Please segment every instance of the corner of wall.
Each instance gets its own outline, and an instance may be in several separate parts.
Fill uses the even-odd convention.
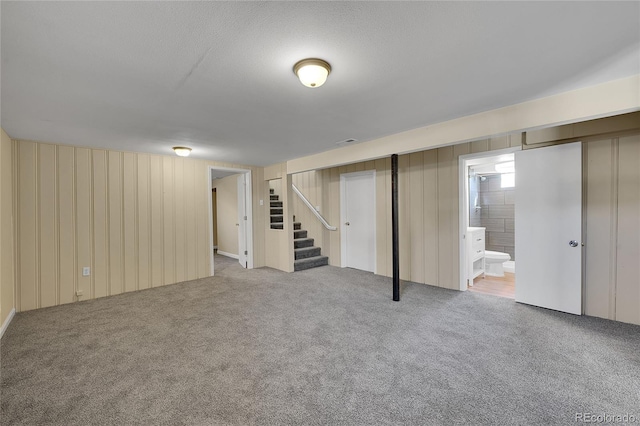
[[[0,325],[2,323],[1,336],[11,320],[16,309],[15,298],[15,293],[16,284],[14,270],[15,246],[14,242],[13,213],[14,194],[13,187],[14,174],[12,148],[13,142],[4,130],[0,128],[1,139],[0,146]]]

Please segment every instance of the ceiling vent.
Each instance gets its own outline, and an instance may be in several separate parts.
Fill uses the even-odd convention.
[[[345,140],[337,142],[336,145],[342,145],[352,143],[357,141],[357,139],[351,138]]]

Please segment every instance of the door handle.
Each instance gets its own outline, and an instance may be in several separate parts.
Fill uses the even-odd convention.
[[[580,244],[575,240],[571,240],[569,243],[570,247],[576,247]]]
[[[346,227],[347,226],[350,226],[350,222],[345,222]]]

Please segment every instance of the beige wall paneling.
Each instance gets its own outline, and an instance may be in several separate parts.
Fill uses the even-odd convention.
[[[38,308],[38,258],[37,221],[37,175],[36,171],[37,165],[37,144],[29,142],[25,142],[18,145],[19,164],[18,169],[18,205],[19,213],[17,220],[20,239],[18,249],[18,265],[20,284],[20,303],[19,307],[21,311]]]
[[[409,219],[410,259],[410,276],[412,281],[423,283],[425,282],[424,269],[424,263],[425,255],[423,242],[425,238],[424,225],[424,156],[424,152],[409,154],[408,181],[408,189],[409,199],[407,205],[409,212]]]
[[[175,223],[175,209],[176,211],[175,198],[174,181],[175,171],[174,167],[176,159],[172,157],[162,156],[162,163],[163,193],[163,218],[164,234],[163,249],[164,276],[163,285],[176,283],[176,257],[175,234],[176,230]]]
[[[399,230],[400,274],[400,279],[403,280],[411,281],[411,268],[412,252],[411,224],[410,195],[410,172],[409,165],[410,155],[402,155],[398,157],[398,178]],[[413,216],[417,216],[419,212],[413,212]]]
[[[15,231],[13,223],[14,211],[14,174],[15,166],[13,153],[14,143],[6,133],[0,127],[0,326],[4,325],[16,307],[15,301],[14,248],[14,235]]]
[[[37,172],[38,180],[38,219],[39,243],[38,248],[39,270],[38,274],[39,278],[39,298],[38,307],[46,307],[58,305],[58,275],[57,270],[58,266],[57,215],[57,192],[56,184],[57,180],[56,173],[57,166],[56,147],[52,145],[38,144],[38,168]]]
[[[184,178],[185,210],[184,214],[186,239],[186,274],[187,280],[192,280],[198,278],[197,265],[197,225],[196,204],[195,179],[197,175],[195,168],[188,162],[184,168]]]
[[[438,211],[438,253],[439,251],[438,281],[437,285],[443,287],[454,281],[453,272],[453,263],[460,262],[452,258],[454,247],[458,247],[458,242],[452,239],[451,231],[453,227],[452,220],[452,215],[458,213],[454,208],[453,194],[455,189],[453,183],[454,176],[457,171],[457,165],[453,153],[453,147],[446,147],[437,149],[438,160],[437,169],[438,179],[437,177],[438,187],[437,197]],[[457,191],[455,191],[456,197],[457,199]]]
[[[329,213],[328,221],[333,226],[337,227],[337,230],[329,232],[329,241],[325,255],[329,256],[329,264],[333,266],[341,266],[341,252],[340,233],[343,225],[340,221],[340,197],[335,197],[331,194],[339,194],[340,182],[340,176],[337,168],[333,168],[322,172],[328,176],[327,189],[322,193],[326,200],[325,204]]]
[[[270,208],[269,193],[265,194],[264,208],[262,214],[265,219],[263,226],[265,243],[265,266],[282,270],[280,263],[279,251],[285,243],[285,230],[270,229]],[[279,182],[273,186],[283,186],[282,175],[284,164],[280,163],[264,169],[264,185],[269,188],[269,180],[279,180]],[[284,211],[284,200],[282,195],[278,200],[283,201],[283,213]],[[284,216],[284,222],[286,227],[287,219]]]
[[[107,152],[102,150],[92,150],[92,174],[93,214],[92,218],[93,240],[93,266],[91,271],[92,283],[92,298],[97,298],[107,296],[108,294],[109,271],[108,266],[108,210],[107,171]]]
[[[93,206],[92,201],[92,171],[91,150],[83,148],[77,148],[75,151],[75,157],[76,171],[75,176],[76,198],[76,250],[77,256],[76,269],[77,285],[76,289],[79,293],[75,300],[84,300],[93,298],[92,293],[92,276],[82,276],[81,271],[83,267],[92,267],[93,252],[92,213]],[[22,281],[20,285],[25,284]]]
[[[196,204],[195,208],[198,226],[197,245],[198,273],[198,278],[211,276],[210,252],[211,254],[210,239],[212,229],[209,212],[211,200],[210,197],[210,173],[208,167],[208,163],[202,160],[197,160],[195,166],[195,183],[194,188],[196,192]]]
[[[389,254],[390,243],[387,239],[387,228],[391,226],[390,219],[387,215],[387,207],[390,203],[391,199],[391,195],[387,191],[386,181],[389,177],[387,167],[387,159],[377,159],[374,164],[376,172],[375,182],[376,194],[376,268],[377,274],[385,276],[391,276],[392,270],[387,269],[387,258]],[[337,197],[337,202],[341,199]]]
[[[185,220],[184,167],[185,160],[182,158],[174,158],[174,188],[175,224],[174,228],[175,242],[175,282],[182,282],[187,279],[186,266],[186,227]]]
[[[615,208],[617,204],[617,141],[607,140],[595,141],[584,144],[584,154],[586,162],[585,173],[586,198],[584,215],[586,220],[585,257],[585,289],[584,306],[585,314],[604,318],[615,319],[615,297],[616,251],[617,241],[616,224],[617,218]]]
[[[15,213],[0,216],[0,223],[17,216],[16,242],[19,310],[26,310],[83,300],[163,285],[210,275],[209,220],[209,203],[208,163],[202,160],[178,159],[173,157],[73,147],[25,141],[11,142],[7,136],[8,158],[1,159],[9,162],[8,172],[13,162],[17,172],[14,195]],[[254,234],[254,266],[262,266],[264,262],[263,236]],[[264,196],[264,186],[255,182],[255,177],[263,179],[262,169],[254,168],[254,215],[260,190]],[[82,277],[82,267],[91,267],[91,276]],[[13,275],[11,268],[2,267],[2,276],[9,272]],[[246,167],[214,163],[222,167]],[[258,217],[257,224],[263,224],[265,219]],[[2,239],[3,245],[12,239]],[[237,190],[234,179],[233,194]]]
[[[284,272],[294,272],[294,260],[293,223],[293,206],[292,204],[294,195],[292,189],[292,176],[289,174],[283,176],[283,196],[284,228],[284,243],[280,251],[280,263]]]
[[[164,235],[165,228],[163,216],[164,212],[163,193],[163,176],[162,157],[154,155],[150,155],[150,171],[149,180],[151,197],[150,198],[150,207],[151,233],[150,237],[151,253],[151,287],[157,287],[163,285],[164,281],[164,254],[163,245],[165,240]]]
[[[470,149],[471,153],[477,153],[484,152],[489,150],[489,143],[490,143],[489,139],[485,139],[476,141],[470,143]]]
[[[391,172],[391,158],[389,157],[385,159],[384,180],[386,198],[386,206],[384,218],[386,218],[386,232],[384,244],[387,248],[386,253],[386,264],[387,276],[393,276],[393,258],[392,235],[392,205],[391,201],[392,195]]]
[[[509,135],[506,135],[498,137],[493,137],[489,139],[489,150],[494,150],[505,149],[510,147],[510,139]]]
[[[616,272],[617,279],[616,294],[616,320],[640,325],[640,260],[640,135],[624,137],[619,138],[618,207],[617,213],[618,233],[617,240],[618,244]]]
[[[431,285],[437,286],[439,277],[439,234],[438,181],[438,150],[430,150],[423,152],[423,204],[422,208],[423,212],[424,224],[423,238],[422,242],[423,246],[424,282]]]
[[[152,273],[152,229],[150,176],[151,172],[150,161],[150,156],[147,154],[136,154],[137,178],[137,239],[137,254],[138,258],[137,277],[137,289],[145,289],[151,287]]]
[[[75,149],[67,146],[58,146],[58,163],[57,167],[58,173],[57,191],[58,197],[58,242],[59,264],[58,268],[59,284],[59,304],[72,303],[75,299],[75,292],[77,275],[75,241],[75,208],[76,204],[75,193]]]
[[[253,206],[254,216],[254,227],[253,231],[254,245],[254,267],[261,267],[265,266],[265,237],[264,230],[266,217],[264,213],[268,206],[268,190],[264,176],[264,168],[255,168],[252,172],[252,180],[254,195],[254,202]],[[263,206],[260,206],[259,200],[264,200]]]
[[[124,256],[123,215],[124,211],[123,200],[123,180],[122,153],[114,151],[108,151],[108,241],[109,249],[108,254],[109,276],[108,295],[121,294],[124,290]]]
[[[123,291],[128,292],[138,290],[138,242],[137,237],[138,233],[137,226],[137,198],[138,200],[137,161],[136,154],[126,152],[122,154],[122,207],[123,221],[122,225],[123,239],[123,272],[124,286]]]

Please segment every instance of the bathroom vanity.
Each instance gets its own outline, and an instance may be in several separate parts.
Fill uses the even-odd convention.
[[[469,285],[473,286],[473,279],[485,273],[485,227],[467,227],[466,242],[468,266]]]

